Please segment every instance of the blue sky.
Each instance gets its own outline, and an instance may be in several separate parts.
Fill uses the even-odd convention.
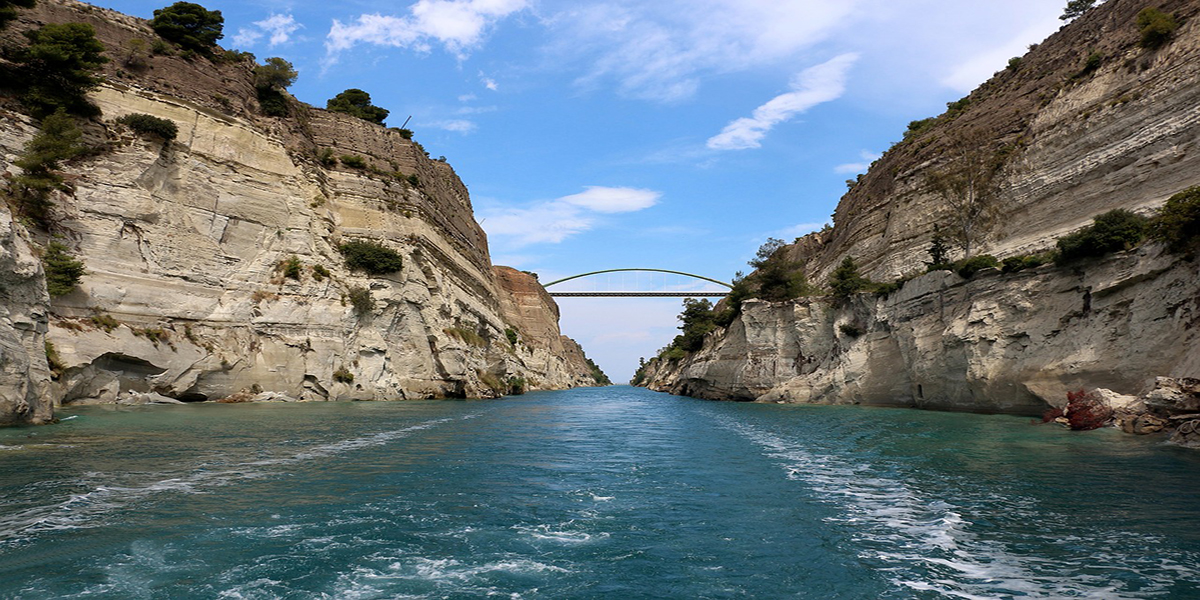
[[[539,273],[543,282],[586,271],[623,267],[664,267],[729,280],[769,235],[789,240],[826,224],[849,180],[900,137],[909,121],[937,114],[1058,27],[1064,0],[662,0],[647,2],[628,0],[458,0],[303,2],[209,0],[201,3],[225,15],[225,46],[290,60],[301,74],[291,93],[317,107],[344,88],[362,88],[392,114],[387,124],[398,126],[411,114],[409,127],[434,158],[444,154],[471,191],[477,218],[489,234],[493,262]],[[640,356],[650,357],[676,334],[678,299],[565,299],[561,299],[563,332],[576,338],[617,382],[629,379]],[[98,1],[100,5],[145,18],[169,2]]]

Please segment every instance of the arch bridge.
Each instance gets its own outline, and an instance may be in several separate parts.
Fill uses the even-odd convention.
[[[722,297],[727,295],[733,286],[729,283],[700,275],[675,270],[644,268],[622,268],[596,271],[570,276],[547,283],[542,285],[552,297]],[[614,273],[657,274],[680,276],[695,281],[701,281],[718,285],[724,288],[720,290],[693,290],[673,289],[646,291],[636,289],[642,282],[635,276],[632,287],[623,275],[617,290],[578,291],[562,291],[550,290],[551,286],[583,278]]]

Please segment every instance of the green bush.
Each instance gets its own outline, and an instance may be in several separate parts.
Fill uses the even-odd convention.
[[[1195,244],[1200,238],[1200,186],[1194,186],[1178,193],[1169,198],[1153,222],[1155,236],[1165,241],[1172,251],[1182,251]]]
[[[348,291],[348,296],[351,304],[356,314],[363,315],[369,314],[373,311],[374,305],[374,301],[368,288],[360,286],[353,286]]]
[[[334,155],[334,151],[330,148],[324,148],[317,156],[318,161],[325,167],[335,167],[338,163],[338,158]]]
[[[141,135],[153,135],[168,143],[178,135],[178,127],[173,121],[146,114],[130,113],[115,120]]]
[[[278,267],[284,277],[296,280],[300,280],[302,275],[302,263],[296,255],[292,255],[281,261]]]
[[[1007,273],[1013,273],[1021,271],[1025,269],[1034,268],[1052,261],[1052,257],[1045,253],[1041,254],[1037,254],[1016,256],[1005,258],[1002,264],[1002,272]]]
[[[345,366],[341,366],[333,372],[332,377],[335,382],[345,383],[348,384],[354,382],[354,375]]]
[[[311,267],[312,272],[314,280],[318,281],[322,281],[325,279],[330,277],[330,273],[328,269],[322,265],[316,264]]]
[[[29,46],[18,53],[20,86],[24,88],[20,97],[23,104],[37,117],[47,116],[62,108],[73,114],[84,116],[96,116],[100,110],[87,100],[86,93],[100,83],[100,79],[96,73],[108,59],[102,55],[105,48],[95,37],[95,31],[91,25],[79,23],[47,24],[36,30],[24,32],[30,42]]]
[[[513,395],[523,395],[526,391],[526,381],[524,377],[511,376],[506,380],[507,393]]]
[[[515,346],[519,340],[518,332],[511,328],[505,328],[505,334],[507,338],[511,345]]]
[[[389,114],[388,110],[372,105],[370,95],[363,90],[352,88],[344,91],[327,101],[327,110],[351,115],[370,122],[382,125]]]
[[[86,272],[84,263],[74,258],[69,252],[66,246],[58,242],[49,242],[41,258],[47,283],[47,290],[52,297],[63,296],[72,292]]]
[[[16,8],[33,8],[35,5],[35,0],[0,0],[0,29],[2,29],[11,21],[17,18]]]
[[[856,293],[871,286],[870,280],[860,275],[857,266],[852,257],[846,256],[842,262],[831,274],[828,284],[836,299],[845,300]]]
[[[1148,7],[1137,13],[1136,24],[1141,35],[1141,46],[1148,48],[1156,48],[1167,42],[1179,25],[1174,16],[1153,7]]]
[[[999,262],[994,256],[988,255],[979,255],[970,258],[957,261],[953,264],[953,270],[961,277],[969,279],[982,270],[988,268],[995,268],[1000,266]]]
[[[86,150],[80,143],[82,134],[71,117],[67,115],[65,110],[60,108],[57,112],[46,117],[42,122],[40,131],[25,145],[22,152],[13,163],[23,172],[12,179],[11,194],[23,214],[43,226],[49,225],[49,215],[52,204],[50,194],[55,190],[64,188],[62,177],[57,172],[63,161],[71,158]]]
[[[688,355],[683,349],[675,347],[668,347],[660,356],[661,359],[674,362],[684,358]]]
[[[363,157],[355,155],[343,155],[339,157],[342,164],[348,167],[358,169],[363,169],[367,168],[367,163]]]
[[[276,117],[287,117],[290,113],[290,107],[286,96],[280,91],[274,88],[256,88],[256,97],[264,115]]]
[[[411,174],[406,177],[406,179],[412,186],[416,187],[420,187],[420,180],[416,174]]]
[[[1149,219],[1123,209],[1116,209],[1095,217],[1092,225],[1057,240],[1057,245],[1059,252],[1057,260],[1060,264],[1083,258],[1100,256],[1112,252],[1126,250],[1135,246],[1145,238],[1149,230]]]
[[[199,4],[180,1],[168,7],[155,10],[150,24],[156,33],[165,39],[178,44],[186,49],[208,54],[219,39],[223,37],[223,18],[220,11],[209,11]]]
[[[1094,6],[1097,0],[1068,0],[1064,12],[1060,17],[1061,20],[1068,21],[1078,17]]]
[[[363,271],[371,275],[384,275],[398,271],[402,268],[402,257],[399,253],[376,242],[361,240],[347,242],[338,247],[345,258],[347,266],[352,269]]]
[[[1022,57],[1013,57],[1009,59],[1007,65],[1007,69],[1013,71],[1019,70],[1022,61]]]

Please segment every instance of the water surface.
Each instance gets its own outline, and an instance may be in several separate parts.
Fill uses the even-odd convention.
[[[61,425],[0,431],[0,597],[7,598],[664,598],[1200,598],[1200,454],[1109,430],[1078,434],[1018,418],[868,408],[710,403],[622,387],[531,394],[499,401],[155,406],[67,410]]]

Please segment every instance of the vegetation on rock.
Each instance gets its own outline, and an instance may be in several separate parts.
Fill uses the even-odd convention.
[[[1148,7],[1137,13],[1136,24],[1141,35],[1141,46],[1148,48],[1156,48],[1168,41],[1178,26],[1178,22],[1173,15],[1164,12],[1154,7]]]
[[[73,291],[86,272],[84,263],[72,256],[66,246],[53,240],[46,247],[41,258],[47,283],[47,290],[51,297],[57,297],[66,295]]]
[[[296,255],[291,255],[279,263],[278,268],[284,277],[296,280],[300,280],[302,275],[302,263]]]
[[[595,362],[590,358],[584,358],[590,370],[591,376],[597,385],[604,386],[612,385],[612,382],[609,378]]]
[[[345,366],[341,366],[332,373],[332,377],[335,382],[350,384],[354,382],[354,375]]]
[[[85,149],[80,143],[82,134],[71,117],[62,109],[43,120],[41,130],[25,145],[22,153],[13,163],[22,169],[22,173],[12,178],[10,193],[22,214],[47,227],[50,221],[49,211],[53,204],[49,196],[55,190],[65,189],[62,176],[57,173],[62,161],[72,158]]]
[[[343,243],[339,246],[339,250],[345,258],[347,266],[353,270],[359,270],[372,275],[384,275],[399,271],[402,267],[402,257],[399,253],[376,242],[363,240],[357,240]]]
[[[185,49],[208,55],[217,41],[223,37],[223,18],[220,10],[210,11],[198,4],[181,1],[164,8],[155,10],[150,25],[158,35],[167,40],[178,44]]]
[[[173,121],[146,114],[130,113],[115,120],[139,134],[156,136],[165,142],[169,142],[175,139],[178,133],[178,127]]]
[[[291,63],[279,57],[266,58],[265,64],[257,66],[254,71],[254,79],[257,98],[264,113],[269,116],[283,117],[288,115],[290,111],[287,98],[284,91],[294,83],[298,74]]]
[[[973,247],[987,238],[997,220],[999,213],[1001,175],[1004,164],[1002,155],[991,150],[990,142],[981,130],[967,131],[951,142],[944,154],[949,159],[941,168],[928,171],[926,181],[931,191],[942,199],[950,214],[949,227],[950,236],[961,248],[965,257],[970,257]]]
[[[20,85],[23,89],[20,99],[35,117],[44,117],[61,109],[81,116],[95,116],[100,110],[86,100],[86,93],[101,82],[95,73],[108,59],[102,55],[104,47],[95,37],[95,31],[91,25],[79,23],[46,24],[36,30],[24,32],[31,43],[18,54]]]
[[[1072,20],[1080,16],[1090,9],[1096,4],[1096,0],[1069,0],[1067,3],[1063,13],[1059,18],[1065,21]]]
[[[382,125],[389,114],[388,110],[372,105],[370,95],[363,90],[352,88],[344,91],[327,101],[327,110],[351,115],[370,122]]]
[[[844,301],[854,294],[871,286],[871,281],[860,274],[857,266],[852,257],[846,256],[842,262],[831,274],[828,284],[833,296],[840,301]]]
[[[1172,251],[1182,251],[1195,244],[1200,238],[1200,186],[1194,186],[1171,196],[1160,211],[1153,224],[1154,234],[1165,241]]]
[[[348,291],[348,298],[356,314],[360,315],[368,315],[374,310],[374,301],[368,288],[360,286],[353,286]]]
[[[1060,264],[1087,257],[1098,257],[1112,252],[1130,249],[1142,241],[1148,234],[1151,220],[1123,209],[1116,209],[1095,217],[1092,225],[1083,228],[1058,240],[1057,245],[1059,253],[1057,259]]]
[[[338,158],[342,164],[348,167],[356,169],[365,169],[368,165],[363,157],[355,155],[343,155]]]

